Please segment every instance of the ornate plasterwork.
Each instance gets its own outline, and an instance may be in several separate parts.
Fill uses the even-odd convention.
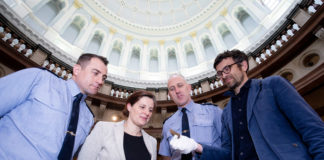
[[[112,12],[108,9],[98,0],[83,0],[90,8],[94,10],[104,18],[108,23],[112,23],[117,26],[122,27],[121,29],[125,30],[131,33],[149,37],[154,36],[169,36],[177,34],[182,33],[186,30],[190,30],[199,25],[202,25],[210,19],[214,19],[214,18],[217,13],[218,9],[222,6],[225,1],[223,0],[215,0],[210,2],[209,5],[196,15],[193,16],[189,19],[178,23],[173,25],[163,26],[159,27],[153,26],[146,26],[139,24],[133,23],[126,19],[119,16]]]
[[[22,32],[33,41],[37,44],[40,44],[52,53],[52,55],[66,63],[71,66],[75,64],[76,60],[75,57],[67,53],[51,42],[38,33],[34,31],[18,16],[11,13],[15,13],[11,9],[11,7],[7,6],[4,2],[0,2],[0,12],[14,25]],[[139,79],[141,80],[132,79],[119,75],[109,74],[107,80],[108,80],[120,85],[138,88],[144,88],[148,87],[151,88],[166,87],[166,80],[156,81]],[[282,24],[286,20],[285,16],[293,9],[294,5],[292,5],[287,11],[279,20],[276,24],[267,30],[266,34],[261,39],[254,43],[249,46],[245,46],[244,50],[247,52],[253,51],[258,47],[276,31]],[[214,76],[214,71],[211,67],[208,71],[203,71],[199,74],[187,77],[188,83],[195,83],[202,79]],[[186,27],[193,27],[191,31],[187,33],[192,36],[198,36],[199,30],[194,28],[196,22],[191,22],[186,26],[182,26],[177,23],[179,31],[184,30],[181,32],[186,32]],[[169,41],[175,41],[180,44],[183,35],[179,35],[173,36],[172,40],[165,39],[156,41],[163,45]],[[120,33],[120,27],[126,26],[124,24],[118,27],[114,26],[108,25],[109,31],[112,33]],[[137,34],[135,35],[131,34],[127,31],[125,35],[127,40],[138,39]],[[204,21],[207,23],[202,23],[201,26],[202,28],[207,27],[212,27],[212,20],[211,19]],[[101,15],[91,14],[95,16],[101,24],[103,20]],[[144,44],[151,40],[150,38],[143,38],[140,40],[144,40]],[[80,3],[84,3],[88,0],[80,0]],[[84,5],[83,9],[88,8],[88,6]],[[148,27],[146,28],[154,29],[154,27]],[[166,30],[169,28],[165,27],[164,29]],[[208,13],[201,13],[206,15]],[[157,33],[163,33],[158,31],[157,31]],[[214,3],[209,6],[215,5]],[[111,18],[117,18],[116,16]],[[121,23],[120,21],[115,23]],[[155,30],[149,30],[152,32]]]
[[[11,13],[14,11],[11,11],[10,7],[6,6],[7,5],[0,2],[0,13],[3,15],[14,25],[29,38],[34,42],[41,45],[51,52],[53,56],[63,61],[67,64],[71,66],[72,66],[76,63],[76,59],[73,58],[68,54],[61,50],[53,44],[52,43],[47,41],[44,37],[40,36],[31,29],[30,28],[30,27],[26,25],[22,19],[14,14]],[[129,79],[125,77],[120,76],[111,74],[108,74],[108,76],[107,80],[108,80],[120,85],[133,87],[138,88],[155,88],[166,87],[168,82],[164,81],[155,81],[135,80]],[[189,83],[193,83],[197,82],[202,79],[208,77],[212,77],[215,73],[211,70],[201,74],[189,77],[187,77],[187,79]]]
[[[153,81],[139,80],[127,79],[118,75],[112,74],[108,74],[108,76],[107,80],[113,82],[114,82],[119,85],[132,87],[137,88],[144,88],[142,89],[149,88],[162,88],[167,87],[167,81]],[[197,82],[202,79],[215,76],[215,72],[214,70],[210,70],[202,73],[201,74],[188,77],[186,77],[187,82],[190,84],[196,83]]]
[[[10,22],[12,24],[22,32],[30,39],[35,43],[41,45],[51,52],[53,56],[54,56],[61,60],[67,64],[72,66],[73,65],[76,63],[76,59],[73,58],[68,54],[63,51],[47,40],[42,36],[35,32],[28,26],[23,22],[25,21],[16,15],[11,13],[13,12],[10,7],[5,4],[4,2],[0,2],[0,13],[7,18]]]

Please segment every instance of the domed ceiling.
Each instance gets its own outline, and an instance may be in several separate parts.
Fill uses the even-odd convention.
[[[180,0],[159,0],[137,1],[132,0],[110,1],[109,0],[101,1],[97,0],[96,3],[104,9],[104,10],[113,14],[132,23],[149,27],[162,27],[169,26],[182,23],[190,19],[194,19],[200,14],[205,11],[209,8],[215,3],[219,3],[222,1],[200,0],[188,0],[184,1]]]
[[[211,0],[145,0],[113,0],[115,1],[107,0],[104,1],[100,0],[87,1],[90,7],[108,20],[116,25],[121,27],[129,32],[140,31],[143,32],[134,32],[137,34],[141,34],[149,37],[160,36],[164,36],[181,33],[187,29],[191,29],[196,26],[203,23],[216,13],[214,12],[223,6],[226,1],[220,0],[215,1]]]
[[[168,75],[175,73],[182,73],[190,83],[194,83],[204,78],[214,76],[214,71],[212,67],[213,59],[222,51],[236,48],[243,50],[247,53],[253,51],[277,30],[291,11],[300,1],[288,0],[44,0],[20,0],[12,1],[8,0],[4,3],[27,25],[26,34],[38,34],[40,40],[35,40],[50,50],[54,56],[72,66],[78,57],[85,52],[90,52],[107,57],[110,62],[108,69],[108,80],[116,84],[138,88],[147,88],[166,87]]]

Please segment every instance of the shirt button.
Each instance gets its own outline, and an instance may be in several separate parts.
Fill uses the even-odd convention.
[[[237,110],[240,112],[243,110],[240,108]]]
[[[242,152],[240,152],[240,154],[242,157],[244,153]]]
[[[240,125],[243,125],[243,122],[239,122]]]
[[[245,138],[242,136],[239,138],[242,140]]]

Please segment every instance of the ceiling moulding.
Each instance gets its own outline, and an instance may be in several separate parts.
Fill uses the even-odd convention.
[[[147,26],[142,25],[133,23],[121,17],[110,11],[106,8],[97,0],[83,0],[90,8],[98,13],[106,21],[101,23],[107,23],[108,26],[112,24],[119,27],[121,29],[131,33],[137,34],[141,34],[148,37],[153,36],[170,36],[174,35],[179,34],[197,27],[201,25],[204,26],[210,19],[214,19],[215,15],[219,14],[218,11],[222,4],[226,3],[226,1],[222,0],[213,1],[204,9],[198,14],[187,20],[177,24],[173,25],[165,26],[161,27]]]
[[[139,80],[135,80],[117,75],[113,74],[108,74],[107,80],[123,86],[128,86],[136,88],[144,88],[142,89],[149,88],[157,88],[166,87],[167,85],[167,81],[153,81]],[[215,71],[213,70],[208,70],[210,71],[206,71],[198,75],[194,75],[192,76],[186,77],[187,82],[190,84],[196,83],[202,79],[209,77],[214,77],[215,75]]]

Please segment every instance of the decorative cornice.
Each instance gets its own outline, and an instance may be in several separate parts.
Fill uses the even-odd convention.
[[[47,40],[38,33],[32,30],[25,24],[24,20],[15,15],[9,6],[7,6],[4,2],[0,2],[0,12],[14,25],[36,43],[41,45],[48,49],[52,54],[54,56],[72,66],[77,61],[67,53],[63,51],[51,42]],[[141,88],[152,87],[166,87],[166,81],[152,81],[154,82],[149,81],[142,83],[143,80],[131,80],[125,79],[128,77],[122,77],[110,74],[109,73],[108,79],[117,84],[128,86]],[[214,76],[213,70],[211,70],[188,78],[189,81],[194,83],[205,77],[210,77]],[[285,19],[283,18],[280,22],[276,23],[276,26],[271,29],[264,37],[269,37],[282,23]],[[112,33],[118,32],[114,28],[110,27],[109,30]],[[182,38],[179,37],[174,39],[179,44]],[[132,40],[133,38],[131,35],[126,36],[127,40]],[[163,39],[159,41],[160,45],[163,40],[163,44],[165,43]],[[258,46],[257,42],[254,46]],[[212,22],[210,22],[205,25],[207,25]],[[263,39],[259,41],[265,41]]]
[[[151,35],[158,36],[168,36],[181,33],[184,30],[188,30],[193,28],[207,20],[211,18],[219,9],[220,5],[225,3],[225,1],[223,0],[212,1],[211,3],[198,14],[187,20],[176,24],[165,26],[160,27],[152,26],[146,26],[135,23],[133,23],[117,15],[103,6],[100,0],[94,0],[92,1],[85,1],[90,8],[97,11],[98,14],[108,20],[107,22],[117,26],[122,27],[121,29],[131,33],[136,34],[147,36],[153,36]]]
[[[13,13],[12,15],[13,12],[10,7],[5,4],[5,3],[0,1],[0,13],[7,18],[10,22],[12,24],[16,27],[32,40],[34,42],[40,45],[41,45],[47,49],[52,53],[52,55],[58,58],[63,61],[69,65],[73,66],[76,62],[76,59],[72,58],[69,54],[67,54],[59,48],[57,47],[51,42],[47,40],[42,36],[40,34],[36,33],[23,22],[25,21]]]

